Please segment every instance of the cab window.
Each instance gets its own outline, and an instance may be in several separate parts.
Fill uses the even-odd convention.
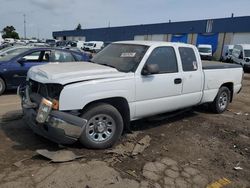
[[[194,71],[198,70],[198,65],[196,57],[193,49],[189,47],[179,47],[179,51],[181,59],[183,71],[186,72],[190,71]]]
[[[156,64],[159,66],[160,74],[165,73],[171,73],[178,72],[178,68],[176,55],[175,51],[173,47],[159,47],[155,49],[154,49],[148,59],[146,63],[147,64]]]

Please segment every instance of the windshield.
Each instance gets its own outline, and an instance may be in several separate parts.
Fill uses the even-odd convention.
[[[211,51],[212,53],[211,48],[207,48],[201,47],[199,48],[199,52],[204,53],[211,53]]]
[[[250,50],[244,50],[245,57],[250,57]]]
[[[28,48],[16,48],[10,51],[8,51],[8,54],[4,55],[6,56],[0,57],[0,61],[8,61],[15,57],[16,56],[20,54],[29,50]]]
[[[118,71],[125,72],[135,72],[135,71],[148,48],[148,46],[141,45],[125,44],[111,44],[105,48],[97,54],[96,54],[92,60],[93,63],[101,64],[112,67],[116,68]]]
[[[86,44],[86,46],[93,46],[95,44],[93,43],[90,43]]]

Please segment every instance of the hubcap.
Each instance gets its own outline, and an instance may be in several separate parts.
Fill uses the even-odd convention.
[[[3,87],[2,83],[0,81],[0,91],[2,91]]]
[[[116,127],[114,119],[110,116],[105,114],[100,114],[95,116],[94,116],[89,120],[87,125],[86,128],[87,137],[93,141],[99,143],[105,141],[109,139],[113,136]]]
[[[227,107],[228,101],[228,94],[226,92],[222,92],[219,99],[219,107],[222,111],[223,110]]]

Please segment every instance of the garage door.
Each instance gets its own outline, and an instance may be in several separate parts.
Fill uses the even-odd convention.
[[[140,41],[144,40],[144,35],[136,35],[135,37],[134,35],[134,40],[139,40]]]
[[[188,35],[186,34],[182,35],[172,35],[171,42],[176,42],[187,43]]]
[[[197,39],[197,47],[200,44],[208,44],[212,45],[212,49],[213,53],[216,52],[218,44],[218,35],[217,33],[215,34],[198,34]]]
[[[158,34],[160,35],[156,34],[154,35],[152,35],[152,41],[164,41],[164,35],[162,35]]]
[[[236,33],[233,35],[232,42],[230,43],[235,44],[250,44],[250,33]]]

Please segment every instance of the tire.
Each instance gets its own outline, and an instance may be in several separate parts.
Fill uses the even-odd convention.
[[[6,88],[6,86],[4,81],[1,77],[0,79],[0,94],[1,96],[4,92]]]
[[[216,97],[213,102],[213,103],[210,104],[210,107],[213,112],[218,114],[222,113],[227,110],[227,108],[230,102],[231,96],[230,91],[226,86],[225,88],[224,86],[220,88],[218,93]]]
[[[86,147],[88,148],[95,149],[105,149],[110,147],[114,145],[116,141],[120,138],[121,134],[122,134],[124,125],[122,116],[121,115],[117,109],[111,105],[104,103],[99,103],[91,106],[85,111],[81,117],[88,120],[88,121],[79,139],[80,143]]]

